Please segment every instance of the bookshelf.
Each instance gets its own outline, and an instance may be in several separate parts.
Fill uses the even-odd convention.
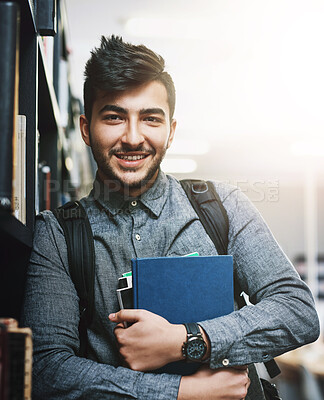
[[[89,154],[81,144],[81,136],[76,134],[79,115],[81,111],[81,101],[73,97],[69,81],[69,61],[67,21],[64,0],[26,0],[6,1],[0,0],[0,108],[2,112],[0,123],[0,322],[0,399],[18,398],[31,399],[31,386],[32,334],[30,328],[19,328],[19,322],[23,299],[27,268],[32,246],[32,240],[36,214],[45,209],[52,209],[85,193],[84,188],[93,178]]]
[[[35,221],[35,214],[47,208],[54,208],[79,196],[80,186],[73,184],[71,177],[79,174],[77,165],[71,167],[71,160],[77,158],[74,153],[76,122],[80,108],[75,106],[81,102],[74,98],[69,83],[69,61],[67,19],[64,0],[19,0],[15,1],[0,1],[0,88],[0,108],[5,111],[1,122],[2,134],[0,138],[0,257],[1,261],[0,276],[0,317],[11,317],[19,321],[23,297],[26,272],[32,245],[32,237]],[[23,147],[14,135],[18,127],[25,127]],[[21,189],[18,194],[15,182],[21,183],[17,186]],[[84,179],[78,178],[79,184]]]

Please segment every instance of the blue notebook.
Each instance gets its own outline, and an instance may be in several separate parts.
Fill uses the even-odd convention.
[[[132,259],[133,292],[134,308],[147,310],[155,313],[165,318],[171,323],[177,323],[196,322],[214,318],[231,313],[234,309],[233,278],[233,260],[231,255],[219,256],[177,257],[142,258]],[[165,372],[186,375],[191,374],[198,368],[198,364],[178,362],[174,363],[153,372]]]

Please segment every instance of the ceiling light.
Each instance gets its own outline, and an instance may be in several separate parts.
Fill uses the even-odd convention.
[[[197,39],[197,32],[199,32],[199,37],[207,37],[212,34],[212,24],[209,20],[187,19],[157,18],[135,18],[135,17],[127,20],[125,24],[125,29],[127,33],[137,37],[153,37],[176,38]]]
[[[291,149],[290,147],[291,153],[295,156],[306,156],[323,157],[324,155],[324,142],[316,142],[304,141],[300,141],[292,144]]]

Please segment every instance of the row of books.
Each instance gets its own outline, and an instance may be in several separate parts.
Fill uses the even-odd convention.
[[[63,26],[67,23],[64,2],[61,2],[57,10],[52,1],[44,0],[41,7],[37,8],[35,15],[38,30],[36,51],[40,61],[38,71],[32,70],[28,71],[28,76],[34,73],[38,82],[38,90],[36,97],[49,95],[49,99],[39,99],[38,105],[45,104],[43,109],[39,108],[38,121],[34,121],[35,111],[32,106],[23,106],[24,100],[29,98],[28,93],[21,93],[21,86],[26,87],[21,69],[30,68],[19,59],[27,55],[20,51],[25,41],[25,36],[18,33],[26,28],[26,21],[25,9],[16,2],[0,2],[0,91],[1,107],[3,118],[0,139],[0,208],[12,213],[19,221],[32,227],[33,211],[37,212],[59,205],[58,199],[65,196],[62,180],[69,181],[71,177],[64,177],[66,161],[76,158],[74,175],[79,175],[78,186],[84,191],[85,186],[81,171],[77,170],[78,165],[84,165],[82,152],[88,154],[80,145],[80,134],[70,138],[70,132],[75,130],[79,122],[73,120],[74,114],[82,110],[75,110],[72,103],[77,101],[72,96],[69,84],[69,53],[67,31]],[[58,156],[63,158],[62,162],[55,160],[55,143],[52,139],[53,151],[50,146],[42,146],[46,141],[46,134],[56,135],[59,142],[63,136],[73,141],[78,140],[67,146],[61,143],[56,147],[63,150]],[[39,122],[42,118],[46,120],[47,111],[50,115],[57,102],[59,106],[59,113],[54,112],[57,126],[53,128]],[[34,170],[26,172],[26,162]],[[51,186],[61,194],[51,194]],[[38,141],[35,147],[33,135],[38,135]],[[45,80],[41,79],[43,67],[45,71]],[[42,148],[42,157],[38,158],[39,152]],[[30,101],[35,105],[33,95]],[[33,200],[26,203],[26,197]],[[55,176],[56,182],[51,181]],[[90,159],[86,164],[90,166]],[[28,184],[26,189],[26,178]]]
[[[0,318],[0,400],[23,400],[31,400],[32,371],[32,331],[28,328],[19,328],[16,320],[11,318]]]
[[[19,39],[20,21],[20,9],[17,3],[10,2],[0,3],[0,45],[1,50],[0,75],[0,89],[1,107],[3,114],[2,130],[0,140],[0,147],[1,151],[0,162],[0,206],[9,211],[12,209],[14,216],[23,223],[26,224],[26,116],[19,113],[19,77],[20,73],[19,69],[20,47]],[[53,38],[47,40],[46,51],[48,59],[53,52]],[[35,204],[36,209],[49,205],[47,199],[43,203],[41,198],[41,204]],[[42,192],[39,197],[42,198]],[[50,64],[49,58],[47,63]]]

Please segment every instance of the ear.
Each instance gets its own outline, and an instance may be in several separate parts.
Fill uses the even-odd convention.
[[[172,141],[173,141],[176,128],[177,122],[175,119],[172,119],[170,127],[170,132],[167,145],[167,150],[171,145]]]
[[[90,125],[85,115],[80,115],[80,129],[82,137],[84,141],[87,146],[91,146],[90,141]]]

